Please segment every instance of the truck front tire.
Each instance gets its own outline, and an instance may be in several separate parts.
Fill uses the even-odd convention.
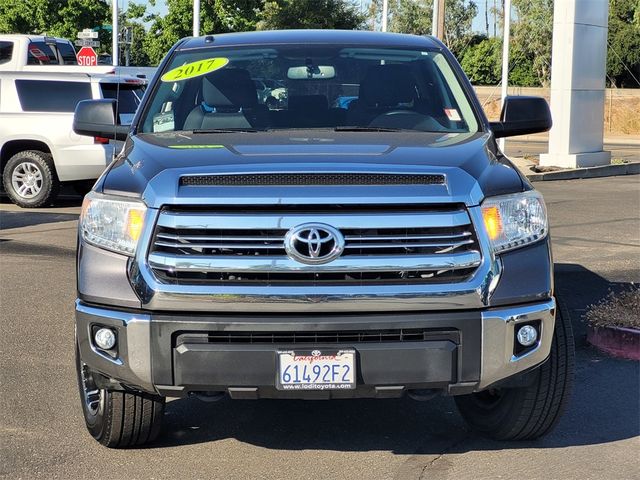
[[[497,388],[477,393],[455,397],[455,401],[462,416],[473,429],[487,436],[500,440],[532,440],[544,435],[553,429],[564,410],[569,399],[573,382],[574,360],[574,343],[570,317],[558,306],[553,341],[549,358],[546,362],[528,375],[533,375],[531,380],[525,387],[507,388]]]
[[[96,386],[90,369],[81,360],[76,346],[76,368],[82,406],[86,426],[91,435],[101,444],[110,448],[123,448],[139,446],[151,442],[157,438],[161,428],[164,411],[165,398],[141,392],[123,391],[115,391],[100,389]]]
[[[59,182],[55,170],[53,159],[51,155],[37,150],[26,150],[17,153],[10,158],[4,168],[3,175],[4,188],[12,202],[24,208],[35,208],[54,202],[59,190]]]

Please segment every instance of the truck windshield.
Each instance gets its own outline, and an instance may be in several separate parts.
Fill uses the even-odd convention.
[[[478,121],[459,81],[445,56],[437,51],[388,48],[352,47],[322,44],[318,45],[270,45],[264,48],[211,48],[177,52],[162,73],[140,125],[140,132],[259,130],[288,129],[326,129],[376,131],[474,132],[478,130]]]

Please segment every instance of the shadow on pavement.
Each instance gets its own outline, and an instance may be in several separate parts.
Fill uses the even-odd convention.
[[[10,229],[43,224],[48,223],[52,223],[75,220],[78,220],[78,214],[39,212],[35,212],[27,210],[13,211],[3,211],[0,212],[0,230]]]
[[[164,434],[148,449],[207,442],[230,438],[269,449],[299,450],[364,451],[380,450],[403,454],[440,454],[444,452],[457,453],[476,450],[495,450],[521,448],[557,448],[613,442],[637,437],[640,433],[640,363],[611,358],[586,345],[583,339],[585,330],[581,318],[585,308],[606,295],[609,290],[623,288],[626,284],[611,283],[579,265],[559,264],[556,268],[557,291],[571,313],[576,336],[576,379],[573,395],[566,412],[555,430],[541,440],[526,442],[501,442],[484,439],[469,431],[458,414],[452,399],[441,397],[422,404],[407,398],[388,400],[283,401],[262,400],[252,401],[233,401],[225,399],[215,403],[205,403],[195,399],[174,400],[167,404]]]

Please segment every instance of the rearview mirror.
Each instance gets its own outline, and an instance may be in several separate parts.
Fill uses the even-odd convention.
[[[335,77],[335,68],[332,66],[324,66],[309,65],[303,66],[290,67],[287,73],[287,77],[293,80],[314,79],[331,79]]]
[[[505,99],[499,122],[490,122],[490,127],[496,138],[515,136],[543,132],[548,131],[552,125],[552,119],[548,104],[544,98],[531,96],[507,96]]]
[[[75,110],[73,122],[73,131],[79,135],[108,138],[118,140],[125,140],[128,134],[130,127],[129,125],[118,125],[116,121],[117,103],[116,99],[102,99],[100,100],[85,100],[78,103]]]

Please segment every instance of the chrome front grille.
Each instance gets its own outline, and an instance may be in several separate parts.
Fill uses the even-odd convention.
[[[387,210],[370,208],[365,210],[334,208],[330,211],[245,210],[239,211],[164,210],[160,213],[148,257],[148,262],[160,282],[172,284],[255,285],[359,285],[378,284],[460,282],[471,276],[481,261],[480,249],[468,214],[463,206],[437,206]],[[337,228],[344,237],[344,251],[337,259],[324,264],[305,264],[290,258],[285,251],[285,236],[290,229],[308,222],[320,222]]]

